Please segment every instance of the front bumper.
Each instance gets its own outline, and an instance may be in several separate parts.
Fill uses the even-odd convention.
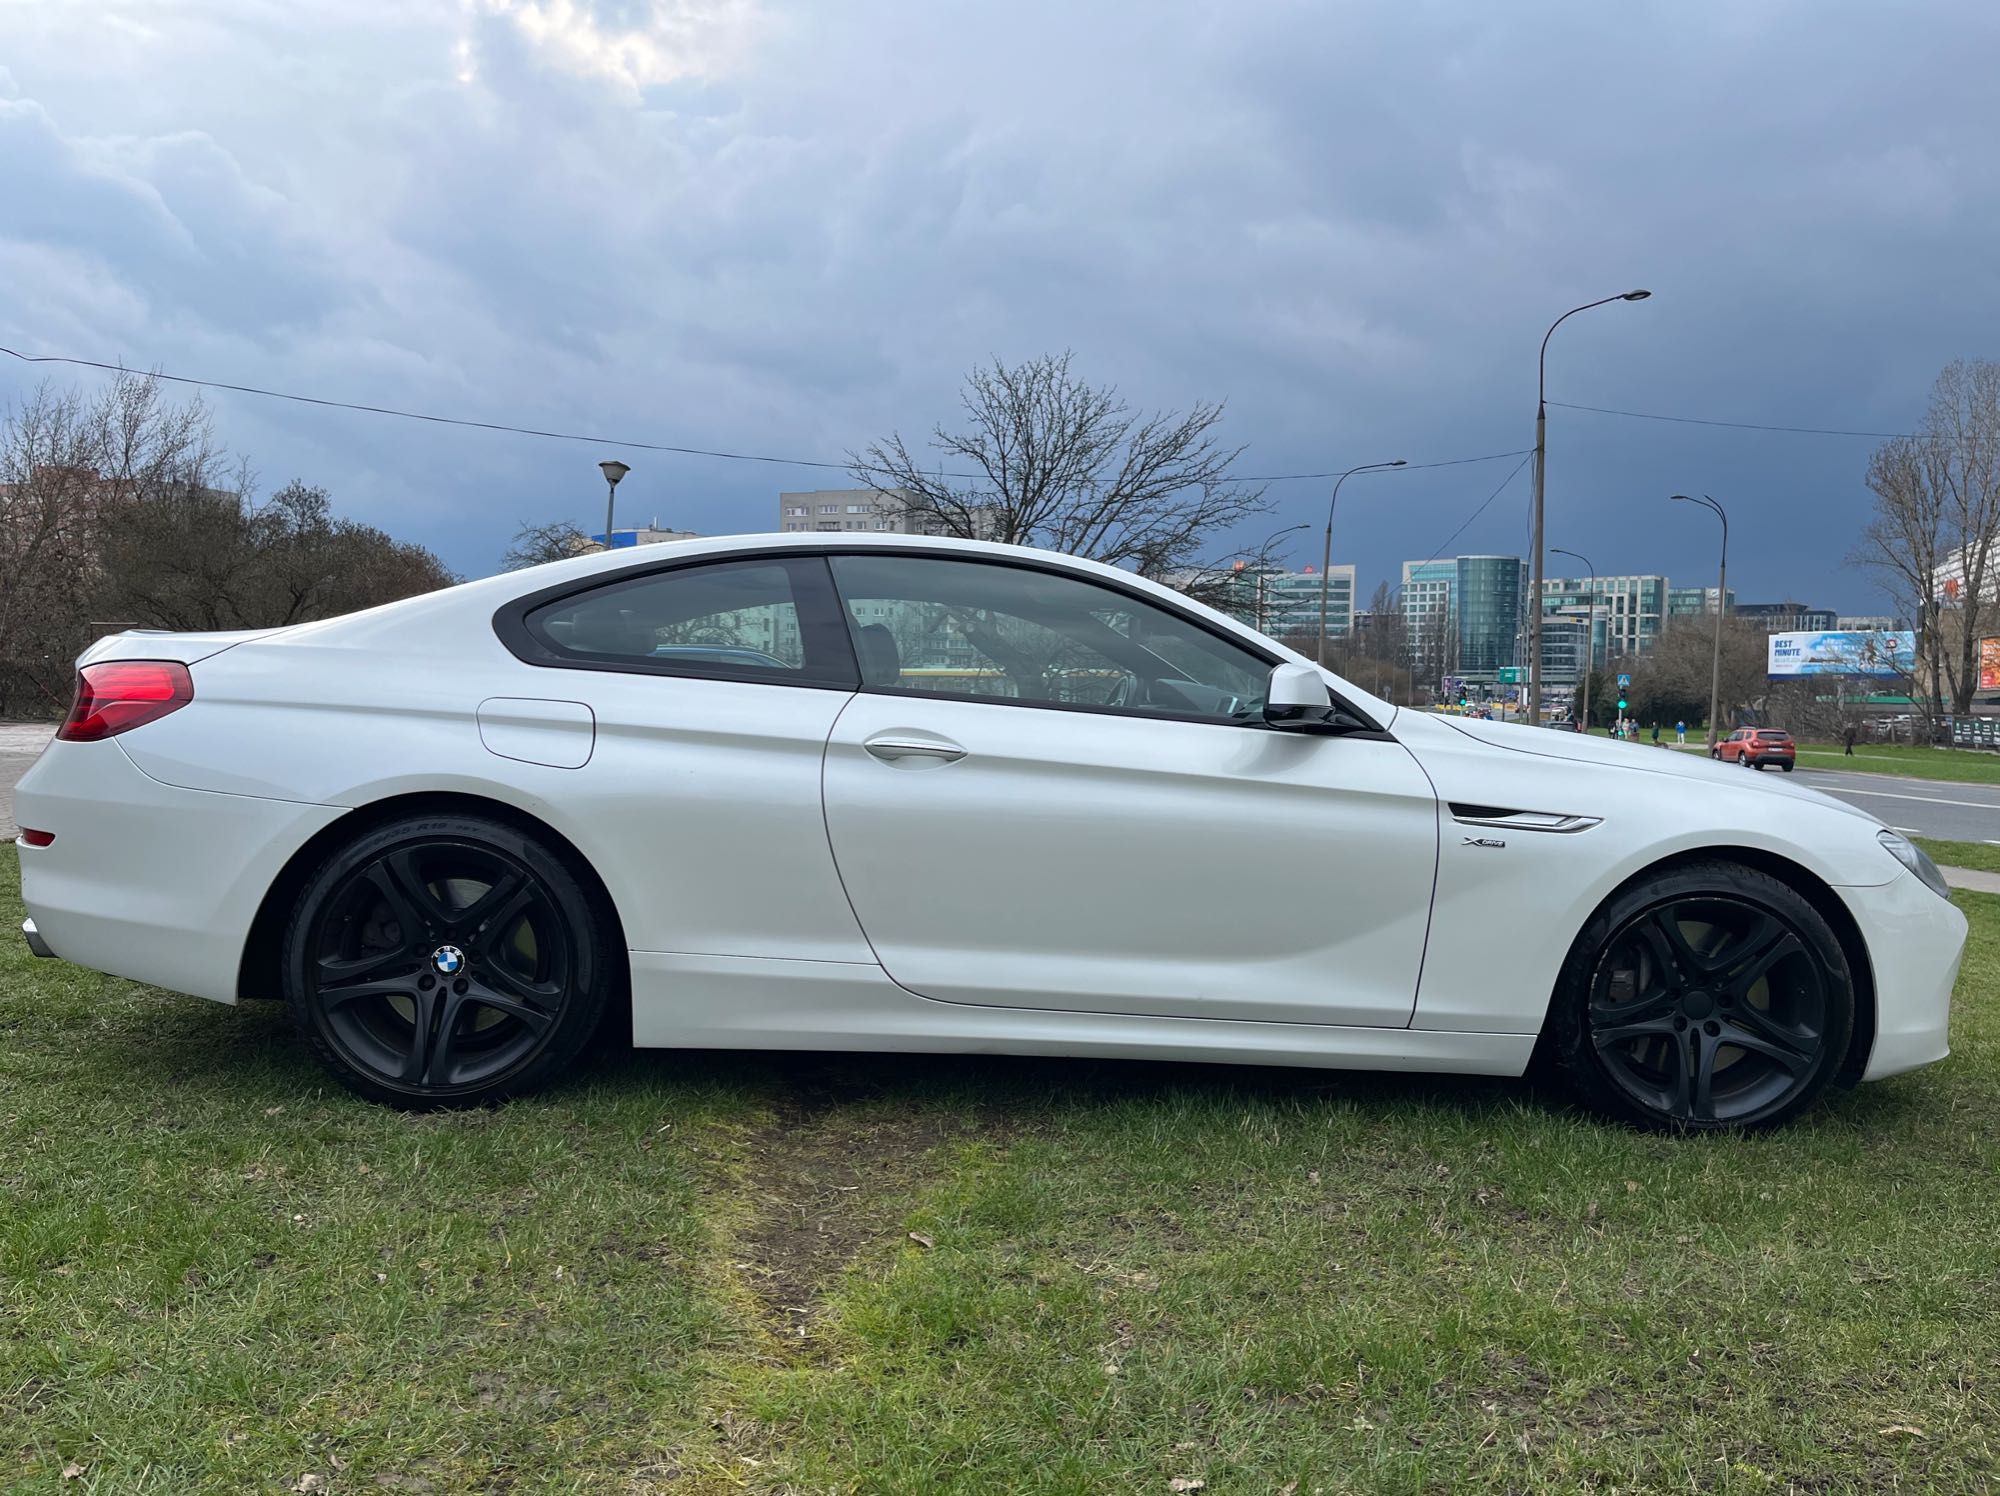
[[[1870,888],[1843,887],[1836,890],[1860,927],[1872,964],[1876,999],[1876,1033],[1862,1080],[1876,1080],[1941,1060],[1948,1055],[1950,1006],[1968,931],[1966,916],[1952,903],[1938,897],[1913,874],[1905,872],[1887,884]]]

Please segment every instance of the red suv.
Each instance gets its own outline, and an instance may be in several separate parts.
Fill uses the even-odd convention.
[[[1712,756],[1724,761],[1732,761],[1761,770],[1768,764],[1776,764],[1789,773],[1795,768],[1795,743],[1787,731],[1776,729],[1741,728],[1718,743],[1712,751]]]

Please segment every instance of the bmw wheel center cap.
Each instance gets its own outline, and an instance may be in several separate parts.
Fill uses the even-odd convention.
[[[431,955],[431,963],[435,971],[445,977],[455,976],[461,972],[465,964],[464,954],[458,947],[449,944],[439,946]]]

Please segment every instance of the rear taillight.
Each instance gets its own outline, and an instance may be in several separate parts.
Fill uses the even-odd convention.
[[[193,699],[192,681],[187,667],[177,661],[117,661],[92,663],[79,672],[75,699],[69,714],[55,736],[62,741],[89,742],[111,737],[154,721],[180,708]]]
[[[22,828],[19,832],[19,841],[29,848],[42,848],[52,845],[55,838],[54,833],[30,828]]]

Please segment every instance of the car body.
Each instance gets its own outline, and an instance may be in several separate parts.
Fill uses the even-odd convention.
[[[1796,745],[1790,733],[1781,729],[1744,727],[1737,729],[1716,744],[1712,756],[1719,760],[1757,769],[1775,765],[1790,773],[1796,764]]]
[[[1848,1016],[1819,1025],[1814,1080],[1880,1078],[1940,1058],[1966,921],[1874,819],[1831,798],[1573,734],[1397,709],[1226,616],[1127,572],[1041,551],[920,537],[767,536],[699,540],[583,556],[277,632],[112,635],[82,656],[84,688],[135,662],[192,699],[132,705],[129,731],[87,700],[18,787],[23,887],[37,950],[220,1003],[284,994],[317,1046],[354,1057],[320,1020],[321,973],[415,943],[422,980],[379,1023],[439,1034],[421,1002],[444,1001],[472,947],[414,935],[554,863],[564,872],[515,943],[566,952],[563,982],[629,992],[631,1042],[644,1046],[1086,1055],[1520,1075],[1576,983],[1627,981],[1650,958],[1585,950],[1619,900],[1707,868],[1708,958],[1733,949],[1732,881],[1755,885],[1741,928],[1775,908],[1819,944],[1775,958]],[[416,846],[489,859],[462,897],[425,873],[414,905],[366,902],[391,863],[343,873],[352,849],[403,825]],[[494,1095],[501,1082],[429,1086],[414,1047],[363,1091],[410,1104]],[[698,626],[754,658],[657,654],[660,639]],[[1688,1050],[1648,1062],[1651,1079],[1718,1061]],[[1699,930],[1671,911],[1670,943]]]

